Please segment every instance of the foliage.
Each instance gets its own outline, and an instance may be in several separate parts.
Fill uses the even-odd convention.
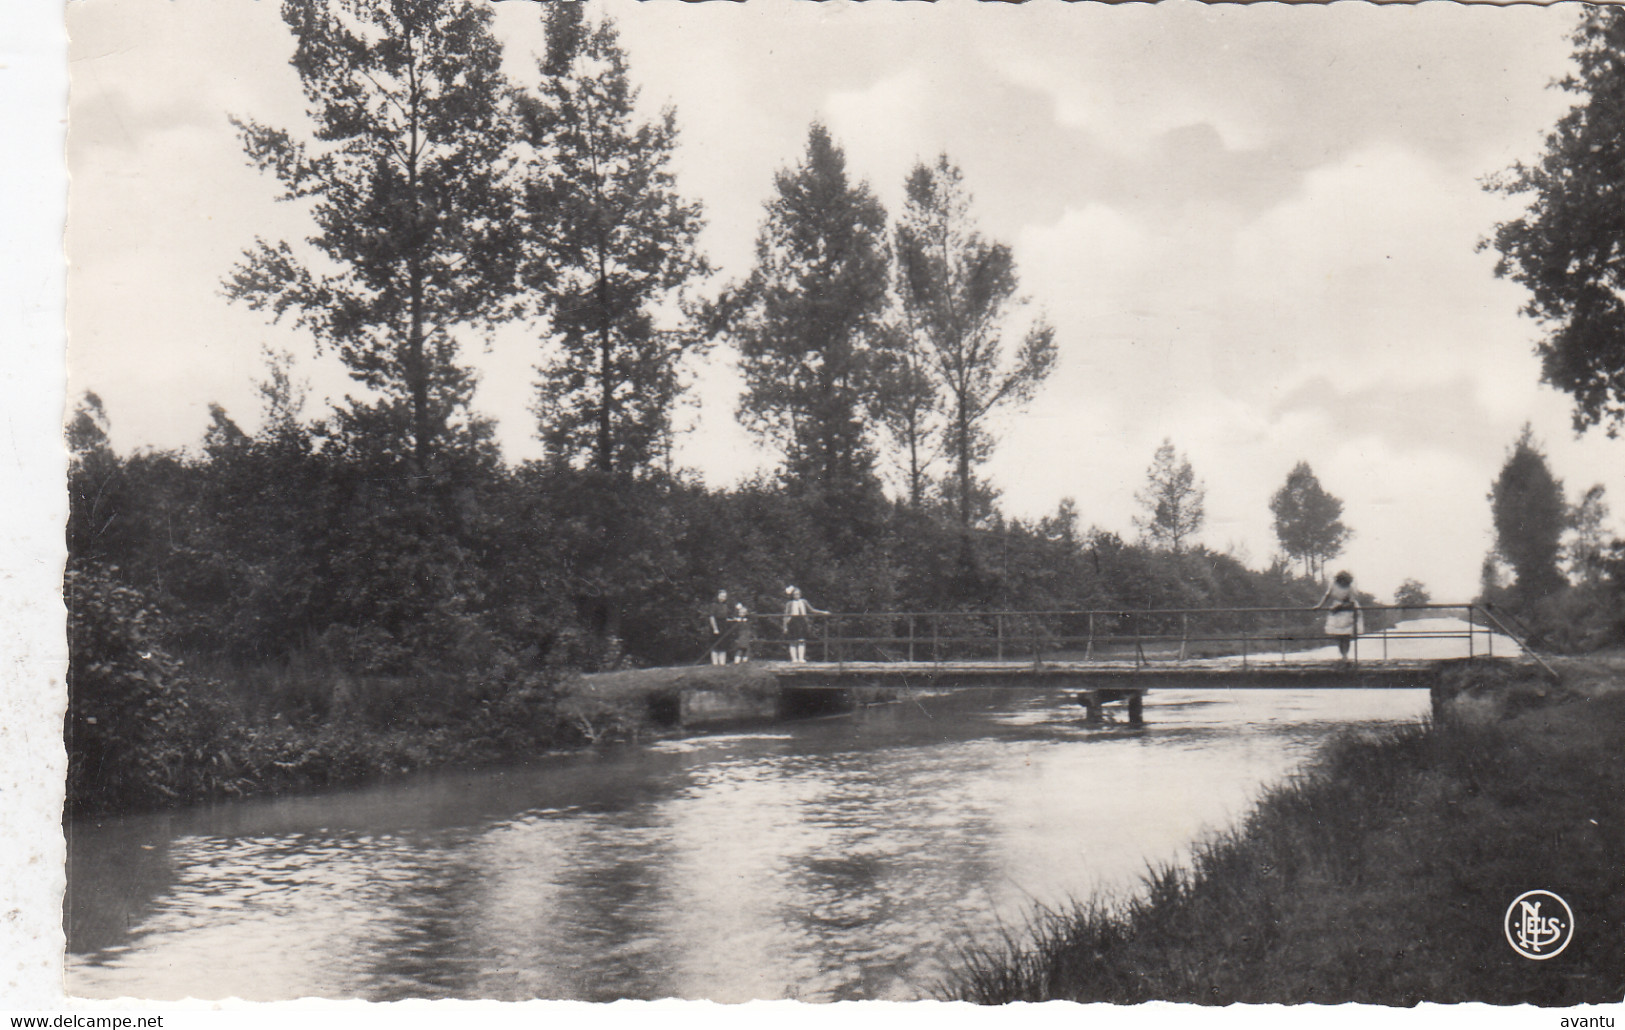
[[[919,435],[918,408],[934,394],[947,400],[942,433],[954,465],[958,516],[962,525],[970,525],[975,517],[973,470],[987,459],[992,444],[983,422],[1000,407],[1028,401],[1053,368],[1057,351],[1052,327],[1036,319],[1010,347],[1011,318],[1025,303],[1016,298],[1017,282],[1013,256],[1008,245],[985,240],[975,226],[960,170],[941,154],[934,167],[918,164],[906,180],[906,204],[895,233],[899,288],[908,333],[925,341],[907,349],[901,384],[907,431]],[[923,394],[917,380],[922,372],[931,385],[931,394]]]
[[[657,476],[633,479],[549,463],[506,469],[489,457],[458,472],[459,490],[412,491],[378,470],[392,465],[292,421],[266,417],[252,436],[217,409],[202,454],[118,456],[81,432],[71,524],[106,528],[73,535],[68,600],[74,621],[72,746],[76,807],[130,808],[189,798],[318,785],[430,765],[523,756],[541,747],[638,733],[637,713],[560,700],[558,683],[572,669],[694,662],[705,648],[699,606],[722,587],[757,614],[778,611],[786,583],[797,583],[818,606],[844,612],[973,610],[1305,605],[1313,586],[1276,570],[1259,574],[1201,548],[1156,552],[1080,526],[1077,507],[1068,503],[1033,523],[997,518],[992,526],[967,531],[952,518],[900,504],[882,508],[874,532],[849,556],[834,552],[804,500],[766,480],[718,492]],[[292,410],[294,389],[272,373],[267,410]],[[105,720],[96,713],[108,708],[142,717]]]
[[[671,410],[679,389],[678,363],[694,338],[690,333],[656,326],[659,305],[707,267],[695,250],[701,210],[678,197],[669,163],[676,143],[675,114],[668,108],[657,122],[637,123],[632,115],[636,98],[612,21],[588,27],[580,4],[553,4],[546,11],[549,45],[538,95],[522,100],[523,120],[534,156],[525,169],[526,281],[547,321],[558,356],[543,364],[537,403],[542,435],[555,455],[609,471],[644,472],[669,451]]]
[[[883,349],[894,337],[881,331],[887,277],[886,214],[866,184],[849,181],[844,155],[823,125],[813,124],[801,165],[775,175],[775,192],[756,243],[756,263],[749,279],[734,295],[729,328],[738,345],[746,385],[740,411],[744,423],[783,448],[788,485],[814,502],[820,521],[843,556],[853,553],[870,532],[880,502],[871,421],[876,398],[882,395],[893,356]]]
[[[67,545],[69,553],[86,559],[105,555],[116,546],[116,538],[109,540],[109,534],[123,529],[117,516],[123,467],[109,445],[107,417],[99,396],[88,392],[80,398],[66,432],[69,455],[67,486],[70,500],[67,530]]]
[[[918,510],[929,503],[931,495],[939,485],[933,481],[930,470],[936,458],[941,428],[938,412],[939,402],[937,387],[926,366],[918,337],[900,303],[894,303],[888,317],[879,330],[886,338],[881,350],[887,357],[885,388],[874,397],[876,415],[898,450],[893,459],[904,479],[904,494],[910,507]]]
[[[471,396],[472,376],[457,360],[459,327],[483,326],[502,313],[501,299],[512,293],[515,256],[511,197],[503,182],[507,163],[505,86],[488,6],[457,0],[349,0],[338,6],[311,0],[283,0],[282,15],[297,40],[292,62],[304,87],[310,123],[303,135],[245,120],[237,121],[248,158],[280,181],[284,198],[306,206],[317,228],[310,253],[261,238],[226,282],[227,295],[279,318],[291,310],[319,343],[334,348],[370,398],[350,398],[339,420],[350,435],[369,438],[372,448],[410,463],[414,475],[435,474],[433,459]]]
[[[1609,542],[1606,524],[1610,514],[1603,484],[1594,484],[1570,510],[1568,527],[1571,536],[1564,549],[1564,562],[1571,577],[1589,584],[1596,584],[1605,574],[1605,557]]]
[[[1412,578],[1407,578],[1396,589],[1393,602],[1395,606],[1402,607],[1419,606],[1428,604],[1431,600],[1430,594],[1422,583]]]
[[[1585,6],[1572,38],[1576,70],[1556,84],[1580,99],[1546,136],[1544,153],[1535,165],[1520,163],[1484,184],[1490,190],[1512,196],[1533,195],[1524,216],[1498,225],[1493,238],[1480,243],[1481,248],[1493,245],[1500,253],[1495,274],[1515,280],[1530,292],[1523,312],[1540,323],[1546,334],[1538,346],[1544,380],[1574,397],[1576,428],[1603,424],[1612,436],[1625,421],[1625,353],[1616,342],[1625,334],[1625,268],[1617,257],[1625,235],[1625,214],[1618,202],[1625,152],[1625,10],[1609,5]]]
[[[1568,515],[1561,484],[1552,473],[1545,457],[1526,424],[1507,457],[1489,495],[1496,538],[1496,551],[1511,568],[1515,578],[1511,589],[1514,605],[1529,606],[1562,588],[1566,584],[1558,566],[1561,539]]]
[[[1197,481],[1189,460],[1177,454],[1171,440],[1165,439],[1154,455],[1153,463],[1148,470],[1146,487],[1136,495],[1144,514],[1135,517],[1135,524],[1148,541],[1177,553],[1182,550],[1187,540],[1199,531],[1205,519],[1204,502],[1206,489]]]
[[[1270,502],[1274,518],[1274,530],[1285,554],[1303,562],[1305,574],[1312,577],[1323,576],[1326,561],[1340,553],[1351,532],[1341,521],[1343,502],[1325,491],[1307,462],[1299,461]]]
[[[190,714],[179,665],[160,644],[163,629],[158,615],[139,591],[116,582],[110,569],[69,567],[63,584],[68,611],[69,670],[66,733],[68,756],[67,792],[71,805],[137,806],[154,804],[175,793],[170,785],[175,767],[185,761],[187,741],[183,732]]]

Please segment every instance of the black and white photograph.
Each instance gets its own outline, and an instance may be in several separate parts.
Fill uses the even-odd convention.
[[[24,972],[28,1005],[448,1001],[725,1003],[784,1002],[835,1019],[834,1002],[1068,1003],[1048,1018],[1220,1018],[1232,1006],[1310,1006],[1294,1016],[1449,1020],[1515,1005],[1532,1026],[1608,1026],[1625,1011],[1625,211],[1625,8],[1605,5],[828,0],[72,0],[59,9],[66,63],[60,180],[32,187],[64,193],[62,308],[36,306],[24,334],[55,333],[34,398],[53,422],[44,555],[13,554],[6,580],[49,584],[43,640],[8,672],[5,750],[41,754],[33,822],[16,816],[12,861],[38,878],[53,967]]]

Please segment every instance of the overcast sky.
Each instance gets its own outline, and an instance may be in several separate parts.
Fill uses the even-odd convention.
[[[1573,500],[1593,483],[1622,484],[1625,446],[1596,432],[1575,440],[1567,398],[1539,385],[1535,325],[1517,314],[1523,295],[1475,245],[1520,206],[1481,190],[1481,178],[1538,153],[1543,135],[1571,100],[1547,85],[1564,72],[1577,7],[1258,6],[916,3],[814,4],[796,0],[696,4],[591,0],[617,19],[646,106],[674,105],[680,127],[679,186],[708,212],[702,244],[726,280],[744,277],[774,172],[800,160],[810,121],[825,121],[859,177],[895,212],[909,167],[944,151],[961,166],[985,232],[1014,246],[1023,290],[1054,324],[1061,356],[1051,380],[1025,412],[1001,419],[990,472],[1010,514],[1035,518],[1072,496],[1085,524],[1133,535],[1134,496],[1163,437],[1189,456],[1208,493],[1204,543],[1262,566],[1276,549],[1267,502],[1297,461],[1308,460],[1356,533],[1343,560],[1365,588],[1386,599],[1404,577],[1420,578],[1440,601],[1470,598],[1491,537],[1487,491],[1522,423],[1531,422]],[[70,387],[102,396],[118,448],[196,446],[214,401],[249,428],[258,421],[252,384],[266,343],[301,357],[317,403],[346,389],[332,362],[312,361],[309,341],[221,298],[219,282],[255,235],[303,237],[298,209],[274,203],[276,184],[244,161],[229,116],[297,127],[302,105],[277,4],[247,0],[79,0],[68,8],[72,48]],[[734,424],[734,358],[721,348],[698,369],[679,459],[719,487],[769,461]],[[484,372],[477,405],[497,419],[510,458],[538,454],[528,403],[535,342],[513,331],[471,358]],[[524,75],[540,42],[538,5],[512,0],[496,6],[514,73]]]

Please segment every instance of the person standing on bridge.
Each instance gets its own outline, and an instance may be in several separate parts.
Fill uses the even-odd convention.
[[[748,610],[742,602],[735,605],[734,614],[730,619],[732,660],[736,664],[749,661],[752,636]]]
[[[1312,610],[1329,608],[1325,623],[1325,633],[1336,641],[1342,659],[1347,661],[1352,641],[1360,632],[1361,614],[1359,604],[1354,594],[1353,577],[1348,571],[1339,571],[1320,601]]]
[[[710,634],[710,661],[712,665],[727,665],[730,631],[729,621],[732,615],[732,611],[728,603],[728,595],[726,589],[718,591],[715,602],[707,606],[706,613],[707,626]]]
[[[790,661],[794,663],[804,663],[810,615],[829,615],[829,612],[817,609],[804,599],[799,588],[792,585],[786,588],[787,599],[782,620],[782,628],[789,642]]]

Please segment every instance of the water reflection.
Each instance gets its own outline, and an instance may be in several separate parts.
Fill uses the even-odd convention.
[[[410,997],[810,999],[919,998],[944,974],[959,945],[1022,923],[1033,905],[1134,888],[1148,864],[1181,859],[1193,840],[1242,816],[1263,783],[1281,778],[1330,733],[1352,724],[1414,719],[1427,707],[1425,692],[1165,691],[1148,698],[1146,730],[1083,727],[1081,710],[1062,697],[990,691],[927,699],[761,732],[546,758],[522,769],[434,775],[317,796],[243,802],[69,827],[69,992],[82,996],[406,999]]]

